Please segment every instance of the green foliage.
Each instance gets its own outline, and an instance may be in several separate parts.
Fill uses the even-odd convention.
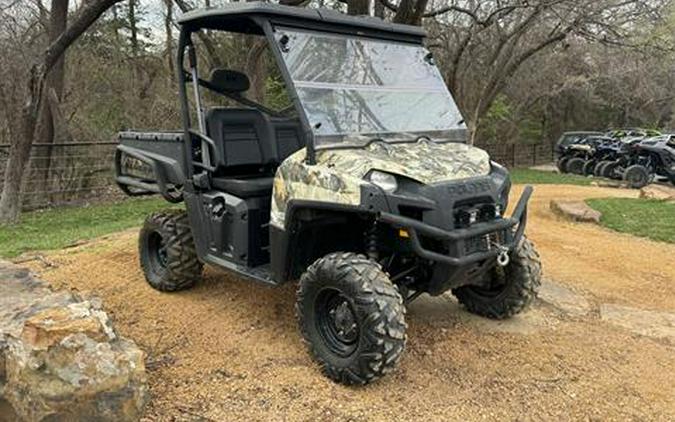
[[[670,243],[675,243],[675,225],[673,221],[675,214],[675,203],[653,200],[626,198],[608,198],[606,199],[587,199],[587,204],[602,213],[601,224],[606,227],[620,232]]]
[[[291,102],[284,83],[282,80],[280,75],[276,72],[277,74],[268,76],[266,80],[266,95],[265,99],[268,106],[276,110],[281,110],[290,106]]]
[[[481,133],[488,139],[496,139],[498,136],[499,126],[500,122],[507,120],[510,118],[512,112],[506,96],[502,94],[499,94],[492,104],[485,117],[481,122]]]
[[[75,208],[61,208],[25,213],[20,223],[14,226],[0,226],[0,257],[14,257],[26,251],[58,249],[65,247],[79,240],[91,239],[100,236],[132,227],[139,226],[148,214],[154,211],[170,207],[163,199],[144,199],[126,200],[112,204],[104,204]]]
[[[522,168],[510,170],[512,183],[521,184],[561,184],[584,185],[590,185],[591,181],[589,178],[581,176],[568,174],[563,174],[552,172],[536,170]]]

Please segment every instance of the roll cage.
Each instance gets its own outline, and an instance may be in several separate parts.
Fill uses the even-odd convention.
[[[313,132],[308,118],[301,104],[287,67],[282,57],[282,48],[274,37],[275,27],[280,26],[329,33],[373,38],[421,45],[426,34],[422,28],[386,22],[378,18],[349,16],[331,10],[295,8],[257,2],[229,3],[222,7],[201,9],[186,13],[178,21],[180,28],[176,65],[179,85],[179,97],[185,142],[183,146],[186,166],[185,173],[188,181],[184,188],[191,190],[196,166],[209,171],[213,170],[209,157],[210,153],[215,147],[215,142],[207,136],[199,88],[201,86],[221,94],[243,105],[257,109],[272,116],[279,113],[236,93],[226,91],[199,77],[193,34],[203,29],[262,36],[266,39],[284,82],[289,96],[302,128],[300,135],[307,149],[307,164],[315,164],[315,148]],[[188,98],[188,86],[191,82],[197,110],[198,130],[193,129]],[[202,160],[194,161],[195,150],[199,152]],[[189,68],[185,69],[186,55]]]

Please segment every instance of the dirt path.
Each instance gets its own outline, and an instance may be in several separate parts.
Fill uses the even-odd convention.
[[[528,313],[506,322],[493,322],[466,314],[451,297],[422,298],[411,306],[408,319],[410,325],[408,346],[400,367],[386,379],[365,388],[345,388],[322,377],[302,346],[292,311],[294,285],[273,289],[208,269],[205,281],[193,290],[177,294],[161,294],[147,287],[138,269],[135,231],[121,233],[85,246],[50,254],[33,266],[43,277],[57,285],[100,294],[122,333],[136,340],[149,353],[148,366],[153,400],[147,414],[147,420],[290,420],[325,421],[398,420],[624,420],[628,419],[675,420],[675,347],[672,341],[641,336],[600,319],[600,303],[613,303],[648,310],[675,312],[675,266],[668,264],[675,255],[675,246],[621,235],[593,226],[561,222],[547,210],[551,198],[582,198],[594,196],[632,196],[635,192],[574,186],[540,186],[535,193],[528,232],[542,254],[546,276],[588,301],[588,309],[576,314],[541,302]]]

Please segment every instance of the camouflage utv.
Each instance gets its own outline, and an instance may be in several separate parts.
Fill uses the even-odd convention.
[[[506,318],[522,311],[533,300],[540,284],[541,266],[537,252],[524,235],[530,187],[525,188],[510,217],[506,213],[511,184],[507,170],[489,159],[487,152],[466,144],[466,126],[429,52],[423,47],[424,31],[418,27],[388,23],[375,18],[346,16],[329,10],[286,7],[266,3],[244,2],[190,12],[180,19],[177,71],[183,130],[179,132],[121,132],[116,157],[116,181],[128,195],[160,194],[170,202],[185,202],[185,209],[156,213],[148,217],[139,235],[140,263],[150,286],[165,292],[188,288],[200,279],[203,264],[209,264],[273,286],[299,279],[296,308],[300,329],[312,355],[328,378],[347,384],[366,384],[389,372],[400,359],[406,343],[406,305],[424,293],[436,296],[451,291],[468,311],[492,318]],[[196,47],[200,31],[246,33],[265,40],[293,106],[278,111],[244,96],[251,83],[245,74],[228,69],[212,69],[208,78],[198,76]],[[242,105],[238,107],[203,107],[202,90]]]

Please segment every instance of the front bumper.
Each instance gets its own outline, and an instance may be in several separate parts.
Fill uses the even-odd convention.
[[[510,217],[498,219],[490,222],[476,224],[469,228],[449,231],[441,229],[414,219],[385,212],[379,214],[378,221],[406,231],[409,235],[413,250],[419,257],[433,261],[454,266],[463,266],[490,259],[496,258],[505,248],[511,251],[518,245],[524,233],[527,219],[527,204],[534,189],[530,186],[526,186]],[[450,253],[444,254],[424,247],[421,240],[421,236],[439,241],[443,243],[453,245]],[[477,239],[484,241],[484,250],[472,252],[469,244]]]

